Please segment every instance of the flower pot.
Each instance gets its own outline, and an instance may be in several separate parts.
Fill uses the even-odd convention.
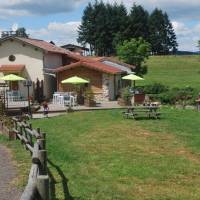
[[[127,101],[121,98],[118,98],[118,104],[121,106],[127,106],[131,105],[130,101]]]
[[[96,106],[96,102],[94,100],[90,99],[85,99],[84,104],[85,106],[90,107],[95,107]]]

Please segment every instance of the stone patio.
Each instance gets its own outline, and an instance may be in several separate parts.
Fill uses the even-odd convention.
[[[106,101],[104,102],[98,103],[97,106],[93,107],[87,107],[83,105],[79,106],[77,106],[73,107],[73,110],[76,111],[83,111],[100,110],[118,109],[126,108],[126,106],[122,106],[118,105],[117,101]],[[68,107],[54,104],[50,103],[49,106],[49,117],[54,117],[62,114],[67,112],[67,109]],[[33,118],[44,118],[43,113],[43,108],[41,107],[37,112],[33,114]]]

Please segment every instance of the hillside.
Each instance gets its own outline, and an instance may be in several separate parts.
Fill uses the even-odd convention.
[[[190,56],[151,56],[147,62],[148,68],[148,74],[144,77],[146,81],[145,80],[144,84],[148,84],[154,82],[159,82],[167,85],[171,87],[181,87],[190,86],[200,91],[200,56],[197,56],[194,55]]]

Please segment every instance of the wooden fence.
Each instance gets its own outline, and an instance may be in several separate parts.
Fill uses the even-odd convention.
[[[29,151],[30,151],[32,158],[32,164],[29,176],[28,182],[22,195],[20,200],[49,200],[49,177],[47,173],[47,161],[46,138],[46,134],[41,132],[39,128],[36,130],[32,128],[32,124],[28,123],[27,121],[23,121],[19,119],[14,117],[13,119],[12,117],[12,124],[13,128],[11,129],[6,128],[2,122],[0,124],[0,128],[3,132],[9,135],[9,138],[15,138],[20,140],[22,145],[24,145],[25,149]]]

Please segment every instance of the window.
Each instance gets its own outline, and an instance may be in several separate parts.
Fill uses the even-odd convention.
[[[8,60],[12,62],[15,61],[16,57],[14,55],[10,55],[8,59],[10,59]]]

